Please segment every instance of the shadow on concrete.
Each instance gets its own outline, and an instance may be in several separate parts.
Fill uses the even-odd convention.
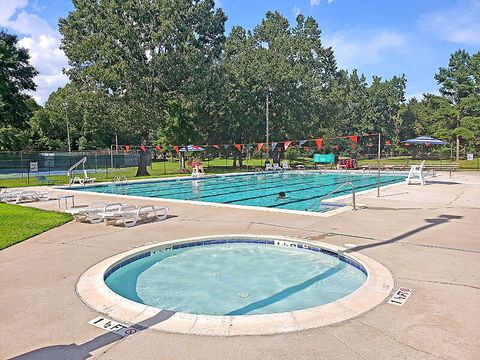
[[[263,299],[256,301],[241,308],[231,311],[225,315],[243,315],[251,312],[255,310],[272,304],[282,300],[302,290],[303,290],[319,281],[327,278],[332,276],[344,268],[346,265],[343,261],[336,265],[336,266],[325,271],[319,274],[296,285],[287,288],[273,295]]]
[[[402,240],[408,237],[420,232],[439,225],[447,223],[451,220],[455,220],[463,218],[463,216],[451,215],[440,215],[436,218],[430,219],[424,219],[428,223],[425,225],[409,231],[393,238],[388,240],[365,245],[361,245],[345,250],[345,253],[355,252],[358,251],[374,247],[386,245]]]
[[[55,345],[33,350],[29,352],[10,358],[12,360],[52,360],[56,359],[69,360],[82,360],[90,358],[92,352],[124,339],[124,337],[111,332],[107,332],[89,341],[82,344]],[[154,325],[162,322],[170,318],[176,312],[165,310],[161,310],[159,313],[152,317],[131,326],[135,328],[140,332]]]

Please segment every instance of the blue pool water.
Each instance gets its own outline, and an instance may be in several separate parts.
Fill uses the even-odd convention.
[[[126,264],[108,275],[105,282],[110,289],[122,296],[136,302],[163,309],[196,314],[213,315],[244,315],[274,313],[298,310],[318,306],[335,301],[353,292],[365,282],[367,276],[363,271],[331,254],[300,248],[251,243],[224,242],[223,244],[196,246],[162,251]]]
[[[368,174],[330,173],[308,172],[279,172],[258,174],[223,176],[216,176],[197,179],[180,179],[149,182],[129,183],[128,186],[101,185],[81,187],[75,190],[103,193],[116,193],[137,196],[197,201],[262,207],[282,209],[299,210],[324,211],[329,209],[318,207],[318,199],[327,194],[341,184],[347,181],[353,181],[357,192],[377,187],[377,176]],[[400,182],[406,177],[395,175],[381,175],[381,186]],[[351,189],[345,187],[331,196],[335,197],[351,193]],[[277,194],[283,190],[288,197],[280,201]]]

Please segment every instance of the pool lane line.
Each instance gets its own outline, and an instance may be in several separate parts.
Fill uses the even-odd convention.
[[[280,203],[278,204],[273,204],[265,207],[272,208],[279,207],[279,206],[291,204],[300,202],[305,201],[313,200],[321,197],[324,196],[323,194],[321,195],[303,199],[296,199],[292,201]],[[377,184],[377,182],[374,182],[370,184],[366,184],[361,186],[355,187],[355,190],[359,189],[363,189],[367,188],[369,189],[373,188],[370,186]],[[386,185],[399,182],[400,181],[389,180],[391,181],[381,182],[381,185]],[[347,193],[351,193],[349,189],[346,189],[335,193],[340,194]]]
[[[261,196],[254,196],[246,198],[232,200],[225,202],[221,202],[228,204],[240,201],[243,201],[257,199],[269,196],[277,195],[279,193],[277,192],[273,193],[269,193]],[[321,186],[333,186],[338,185],[345,181],[344,179],[341,180],[335,179],[334,182],[321,184]],[[312,188],[313,187],[310,183],[308,187],[299,188],[295,189],[289,189],[288,191],[289,193],[303,191],[308,190]],[[286,204],[291,202],[282,202],[282,204]],[[323,196],[323,194],[319,196]],[[271,206],[266,206],[268,207],[272,206],[270,205]]]
[[[167,196],[171,194],[186,194],[191,193],[192,186],[191,183],[193,181],[200,181],[207,184],[201,188],[205,189],[208,185],[208,188],[220,189],[236,187],[240,187],[248,185],[248,179],[247,182],[243,181],[240,184],[236,185],[223,186],[215,188],[214,185],[220,183],[217,178],[212,179],[195,180],[186,181],[182,181],[182,186],[174,189],[169,188],[169,190],[162,186],[163,190],[167,190],[167,192],[161,191],[157,189],[152,189],[144,193],[150,193],[155,192],[156,195]],[[139,191],[143,188],[151,188],[153,184],[145,184],[138,185],[129,185],[131,186],[130,190],[135,190]],[[263,184],[275,182],[276,179],[273,178],[261,183]],[[250,175],[241,176],[243,178],[249,177],[253,178],[259,175]],[[177,191],[180,189],[191,189],[187,191]],[[134,196],[137,192],[129,194]],[[169,184],[174,186],[179,184]],[[106,193],[112,193],[111,191]]]
[[[297,199],[290,201],[283,201],[280,203],[267,205],[262,207],[272,208],[304,201],[312,200],[323,196],[329,192],[325,193],[322,193],[317,196],[307,198]],[[259,196],[228,201],[229,202],[223,202],[221,203],[231,204],[236,202],[245,201],[256,199],[264,197],[276,195],[278,193],[270,193],[262,196]],[[367,185],[357,186],[356,189],[371,188],[372,185],[376,184],[376,180],[375,182],[366,184]],[[311,186],[307,187],[309,188],[304,188],[292,190],[289,190],[289,193],[303,191],[311,188]],[[330,184],[324,186],[338,185],[342,183],[342,181],[337,182]],[[343,191],[337,193],[341,194],[349,191],[347,190]],[[384,184],[388,184],[392,181],[381,183]],[[254,205],[249,205],[252,206]]]

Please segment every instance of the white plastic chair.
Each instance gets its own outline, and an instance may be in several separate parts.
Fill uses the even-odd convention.
[[[105,211],[106,207],[113,205],[117,206],[121,206],[123,204],[108,204],[104,202],[92,202],[89,206],[82,205],[68,209],[67,212],[73,215],[76,221],[81,222],[89,222],[93,224],[99,223],[103,221],[103,219],[100,213]]]
[[[278,163],[273,163],[273,171],[278,171],[282,168],[280,168]]]
[[[283,160],[282,163],[282,169],[286,171],[287,170],[292,170],[292,168],[291,168],[286,160]]]
[[[406,184],[408,185],[412,184],[419,183],[423,186],[425,185],[425,181],[423,173],[423,169],[425,164],[425,160],[424,160],[419,164],[421,165],[412,165],[410,169],[409,174],[406,180]]]
[[[265,171],[271,171],[273,170],[272,166],[269,162],[265,164]]]

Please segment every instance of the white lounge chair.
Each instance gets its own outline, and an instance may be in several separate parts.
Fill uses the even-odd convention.
[[[115,225],[119,222],[127,227],[135,226],[138,221],[144,221],[150,219],[154,219],[163,220],[167,218],[169,208],[163,207],[156,207],[152,205],[137,206],[133,205],[124,204],[119,206],[113,206],[107,209],[103,212],[99,213],[107,225]]]
[[[292,170],[292,168],[291,168],[286,160],[283,160],[282,163],[282,169],[286,171],[287,170]]]
[[[2,201],[9,203],[17,204],[21,202],[31,201],[45,201],[50,200],[51,196],[51,191],[16,191],[9,193],[6,197],[2,197]]]
[[[272,171],[273,169],[271,163],[267,162],[269,163],[265,163],[265,171]]]
[[[277,171],[281,170],[281,169],[278,163],[273,163],[273,171]]]
[[[7,202],[9,199],[14,197],[22,192],[22,190],[13,190],[11,191],[5,191],[1,193],[0,194],[0,201],[5,202]]]
[[[416,183],[420,183],[423,187],[425,185],[425,181],[423,173],[424,166],[425,164],[425,160],[424,160],[419,164],[421,165],[412,165],[410,169],[409,174],[406,180],[406,184],[408,185]]]
[[[84,185],[88,183],[92,183],[96,181],[96,178],[90,177],[89,177],[87,172],[85,169],[83,170],[84,176],[83,178],[75,176],[72,180],[71,178],[71,184],[80,183],[78,184]]]
[[[118,203],[112,204],[108,204],[104,202],[93,202],[89,205],[82,205],[70,208],[66,211],[74,216],[75,220],[79,222],[89,222],[93,224],[99,223],[103,221],[103,219],[100,213],[105,211],[108,206],[119,206],[123,205]]]

